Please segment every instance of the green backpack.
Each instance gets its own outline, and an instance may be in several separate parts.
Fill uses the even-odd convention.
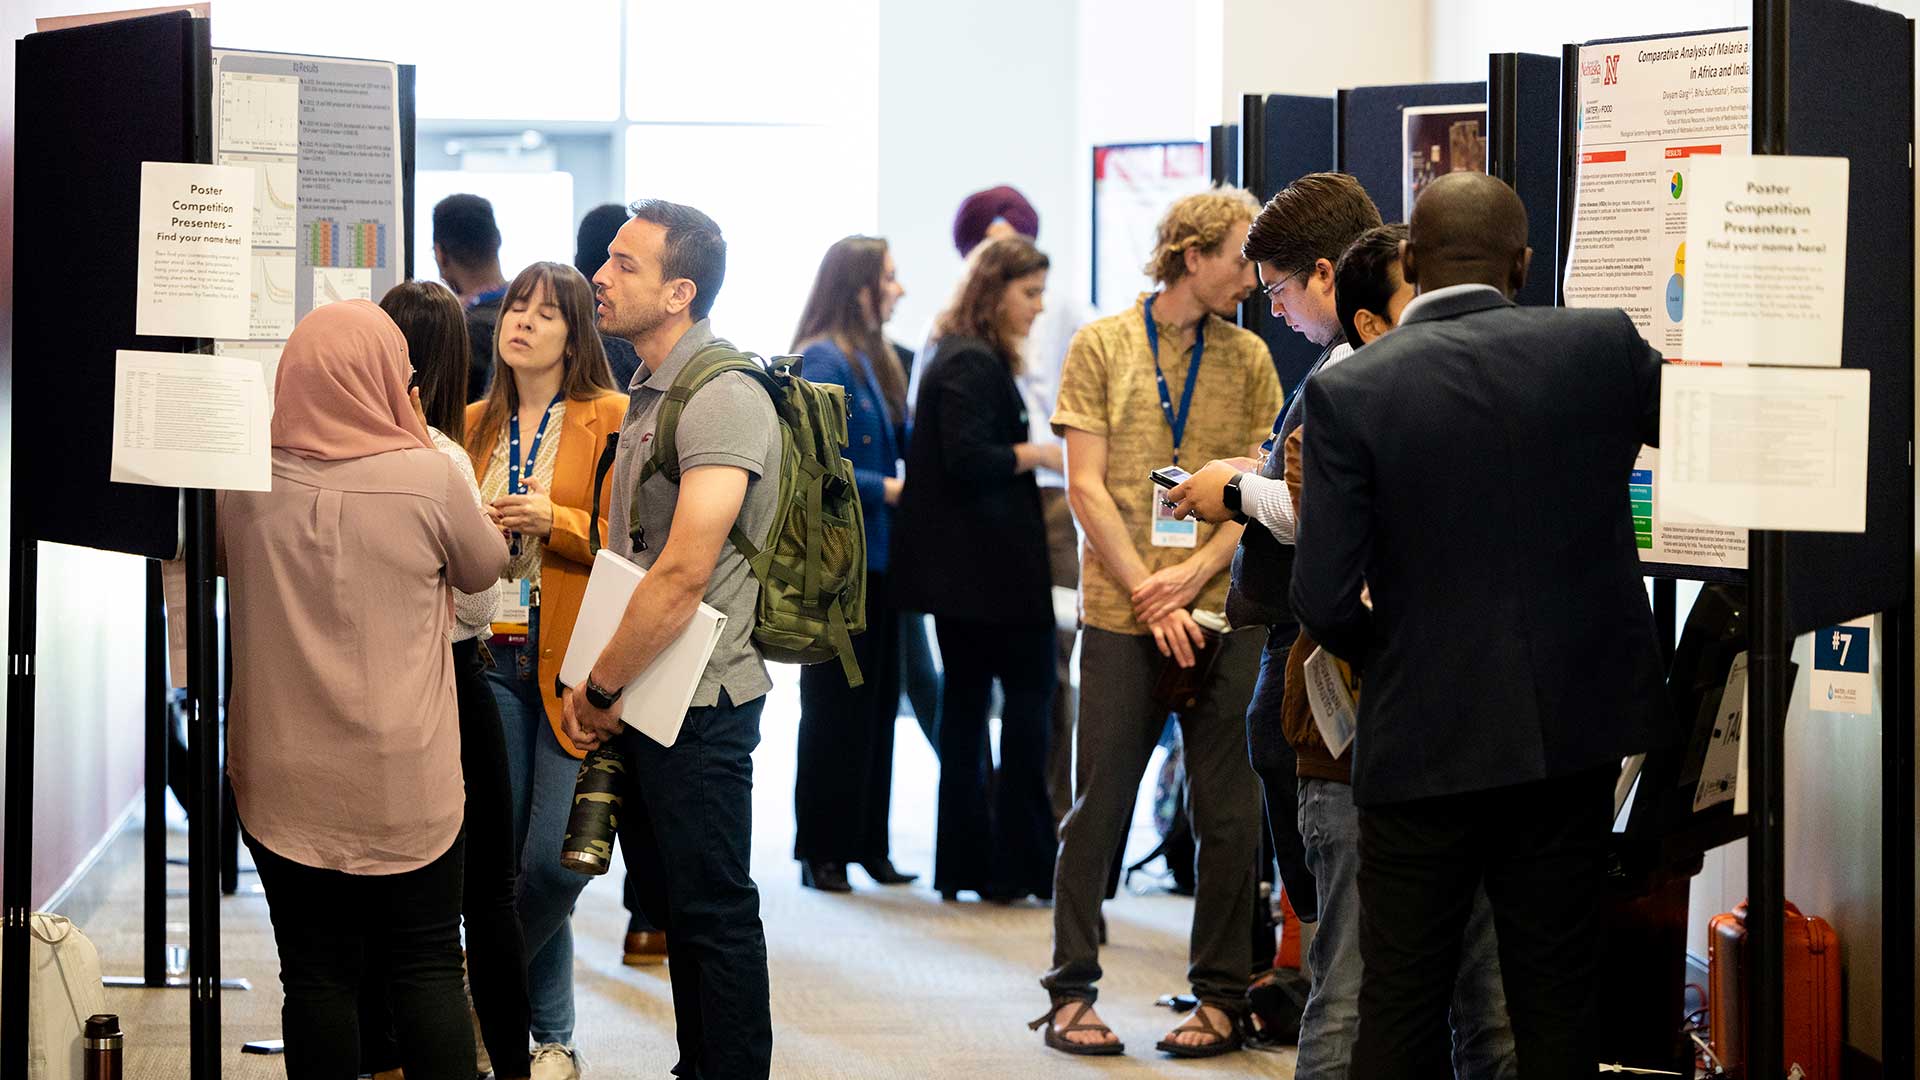
[[[851,687],[864,682],[853,654],[852,637],[866,630],[866,558],[863,516],[850,461],[843,455],[848,443],[848,411],[842,386],[811,383],[800,377],[800,356],[782,356],[768,364],[720,339],[698,351],[677,376],[660,408],[652,454],[636,480],[628,530],[638,529],[639,489],[657,472],[678,485],[681,476],[674,436],[685,404],[714,377],[731,372],[748,373],[769,392],[778,417],[782,446],[777,505],[768,534],[757,544],[736,522],[729,537],[760,585],[752,636],[765,658],[779,663],[811,664],[838,658]]]

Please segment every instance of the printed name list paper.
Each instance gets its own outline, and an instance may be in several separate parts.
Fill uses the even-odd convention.
[[[117,353],[111,481],[186,488],[268,491],[271,485],[270,400],[262,364],[250,358],[122,350]]]
[[[1660,501],[1667,520],[1747,529],[1863,533],[1866,522],[1866,468],[1870,372],[1864,369],[1752,368],[1667,365],[1662,377]]]
[[[254,173],[251,168],[163,162],[143,162],[138,249],[136,331],[139,336],[206,338],[246,338],[250,327],[250,255],[252,242]]]
[[[1691,171],[1693,210],[1688,220],[1689,282],[1685,291],[1686,359],[1706,363],[1839,367],[1841,363],[1847,238],[1849,161],[1843,158],[1764,157],[1700,158]]]

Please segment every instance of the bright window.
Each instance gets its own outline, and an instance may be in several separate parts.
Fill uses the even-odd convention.
[[[534,8],[507,0],[465,0],[457,5],[394,2],[390,0],[334,0],[326,4],[291,4],[278,0],[219,0],[212,13],[213,40],[217,47],[385,60],[417,66],[417,113],[421,118],[571,121],[613,121],[618,119],[620,98],[620,0],[571,0]]]
[[[644,125],[628,129],[626,187],[632,197],[658,197],[695,206],[715,219],[728,243],[728,271],[713,313],[716,332],[748,350],[766,355],[787,352],[818,263],[829,244],[849,234],[873,231],[877,218],[877,166],[872,133],[839,128],[804,126]]]
[[[562,172],[420,171],[416,173],[415,277],[434,280],[440,276],[432,254],[432,207],[448,195],[465,192],[479,195],[490,200],[503,239],[500,254],[502,271],[509,280],[530,263],[544,260],[572,264],[576,229],[572,176]]]

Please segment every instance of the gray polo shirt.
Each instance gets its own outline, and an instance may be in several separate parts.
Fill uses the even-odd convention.
[[[778,497],[778,478],[782,449],[774,407],[766,390],[748,375],[730,372],[711,381],[684,405],[675,438],[682,471],[712,464],[746,469],[750,477],[739,521],[747,536],[760,540],[770,529]],[[628,525],[634,482],[651,452],[660,409],[674,380],[699,349],[716,339],[707,319],[690,328],[656,367],[644,358],[629,387],[630,405],[623,421],[613,473],[607,547],[644,568],[650,568],[667,545],[680,487],[656,473],[638,494],[645,549],[635,552]],[[744,557],[729,542],[725,544],[703,600],[728,616],[725,629],[692,700],[695,707],[716,705],[722,688],[736,706],[760,698],[772,688],[765,665],[751,639],[759,587]]]

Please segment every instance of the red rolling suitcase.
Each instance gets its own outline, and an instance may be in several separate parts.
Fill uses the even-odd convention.
[[[1843,1035],[1840,948],[1835,930],[1822,918],[1805,916],[1789,901],[1785,914],[1783,970],[1783,1007],[1785,1060],[1789,1068],[1798,1063],[1809,1080],[1839,1080]],[[1710,922],[1708,1006],[1712,1049],[1731,1073],[1743,1075],[1746,1009],[1743,959],[1746,931],[1747,904],[1744,900],[1730,913],[1715,915]]]

